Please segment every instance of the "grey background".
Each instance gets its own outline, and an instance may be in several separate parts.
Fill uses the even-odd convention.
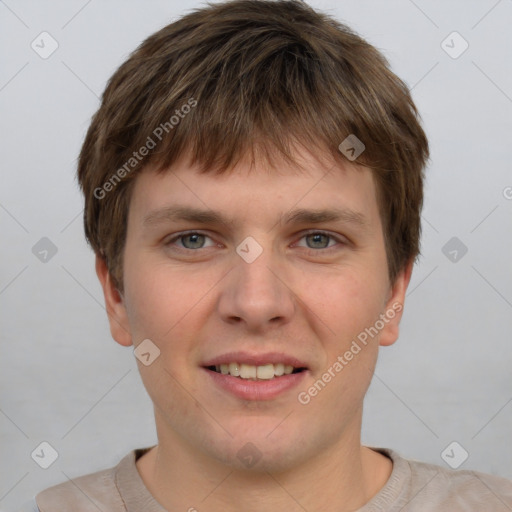
[[[9,511],[49,485],[115,464],[131,449],[156,443],[151,403],[142,386],[131,349],[124,349],[111,340],[99,285],[94,274],[93,255],[84,242],[81,217],[82,203],[74,176],[77,153],[108,77],[144,38],[200,2],[92,0],[42,2],[8,0],[0,3],[0,118],[1,163],[0,219],[2,230],[0,290],[2,338],[0,413],[0,508]],[[400,340],[393,347],[383,348],[365,408],[363,440],[366,445],[393,447],[405,456],[445,465],[440,453],[454,440],[470,453],[460,469],[474,469],[512,478],[512,339],[512,276],[512,172],[509,153],[512,130],[512,0],[422,1],[310,1],[350,25],[385,53],[397,74],[406,81],[422,114],[432,151],[427,180],[421,259],[415,269],[406,304]],[[60,454],[50,469],[41,469],[30,456],[41,441],[48,441]],[[42,59],[29,45],[43,31],[48,31],[60,46],[48,59]],[[457,60],[449,56],[440,45],[452,31],[458,31],[470,46]],[[56,245],[58,252],[45,263],[36,258],[31,249],[44,236]],[[455,236],[469,249],[454,263],[441,250]]]

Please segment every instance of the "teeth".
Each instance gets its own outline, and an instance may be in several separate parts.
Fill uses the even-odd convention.
[[[240,368],[238,364],[236,363],[230,363],[229,366],[229,373],[233,376],[240,376]]]
[[[293,366],[289,365],[284,365],[284,374],[291,374],[293,370]]]
[[[286,365],[282,363],[261,365],[257,366],[232,362],[233,363],[216,365],[215,370],[221,374],[234,376],[244,379],[250,379],[254,380],[258,379],[263,380],[267,380],[284,375],[288,375],[292,373],[295,368],[291,365]]]
[[[255,379],[257,376],[257,367],[252,365],[242,364],[240,366],[240,377],[246,379]]]
[[[275,374],[274,365],[272,364],[268,364],[266,365],[257,367],[257,372],[256,374],[258,379],[265,379],[263,380],[271,379],[273,378]]]

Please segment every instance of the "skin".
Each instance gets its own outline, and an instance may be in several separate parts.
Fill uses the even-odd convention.
[[[160,356],[148,367],[138,362],[142,379],[153,403],[159,444],[136,462],[138,470],[149,491],[167,510],[232,511],[273,511],[282,506],[291,511],[350,511],[364,505],[383,487],[391,474],[392,462],[386,457],[360,444],[363,399],[373,375],[379,347],[392,344],[398,337],[401,311],[305,406],[297,401],[298,392],[307,390],[350,346],[357,335],[397,303],[403,304],[412,269],[412,261],[401,271],[393,284],[389,282],[383,233],[371,171],[348,162],[342,167],[297,150],[296,157],[303,170],[281,161],[273,170],[261,160],[251,170],[248,161],[241,161],[232,172],[221,176],[201,175],[183,158],[161,175],[148,168],[137,178],[130,203],[124,259],[123,294],[118,293],[101,258],[97,258],[96,269],[103,288],[113,338],[123,346],[137,345],[148,337],[160,349]],[[307,362],[308,371],[299,387],[270,400],[241,400],[214,385],[201,364],[213,357],[236,350],[284,352]],[[236,223],[232,226],[165,219],[144,226],[144,219],[154,210],[176,204],[217,210]],[[365,226],[342,221],[291,225],[279,223],[282,215],[295,208],[312,209],[345,207],[364,215]],[[236,247],[249,235],[264,249],[261,255],[250,265],[237,254]],[[236,455],[250,441],[263,457],[249,470]],[[178,233],[195,229],[207,237],[170,239]],[[306,230],[327,231],[330,237],[307,236]]]

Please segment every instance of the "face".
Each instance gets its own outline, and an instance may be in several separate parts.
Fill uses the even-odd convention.
[[[284,470],[359,437],[363,398],[371,380],[380,344],[386,346],[396,340],[403,299],[410,275],[410,266],[389,284],[384,240],[372,175],[369,169],[325,164],[305,153],[296,156],[304,170],[283,163],[276,171],[260,163],[251,170],[244,162],[223,176],[201,175],[183,159],[162,175],[148,169],[137,178],[130,203],[124,259],[124,292],[120,297],[99,259],[97,269],[105,291],[113,336],[120,344],[140,346],[148,365],[138,362],[144,384],[154,404],[159,442],[195,450],[198,455],[237,467],[248,467],[247,454],[260,458],[258,469]]]

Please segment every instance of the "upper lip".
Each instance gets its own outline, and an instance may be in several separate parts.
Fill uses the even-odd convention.
[[[238,351],[223,354],[207,360],[201,365],[204,367],[221,365],[235,362],[239,364],[244,364],[256,366],[261,366],[267,364],[276,364],[280,363],[293,366],[295,368],[307,368],[307,364],[293,356],[277,352],[255,353]]]

